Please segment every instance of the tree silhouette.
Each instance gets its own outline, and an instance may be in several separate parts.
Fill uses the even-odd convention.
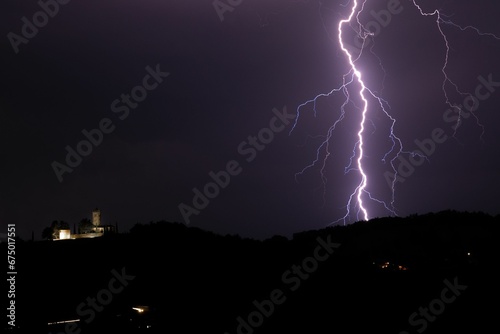
[[[93,225],[89,218],[83,218],[79,223],[79,228],[78,226],[79,233],[88,233],[92,231]]]
[[[58,239],[60,230],[69,229],[70,229],[69,225],[70,224],[66,222],[61,220],[61,221],[54,220],[49,227],[44,228],[42,232],[42,238],[44,239],[51,240]]]
[[[53,238],[53,231],[52,227],[47,227],[43,229],[42,234],[42,239],[47,240],[52,240]]]

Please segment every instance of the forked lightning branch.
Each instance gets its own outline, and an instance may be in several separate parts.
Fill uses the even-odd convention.
[[[296,127],[302,112],[307,106],[311,106],[315,113],[319,99],[338,93],[344,95],[345,99],[340,108],[340,116],[332,122],[317,150],[315,160],[296,174],[301,176],[308,168],[319,167],[323,184],[326,190],[326,174],[327,160],[333,155],[330,149],[330,142],[335,131],[347,114],[347,106],[354,105],[354,111],[360,116],[355,129],[356,137],[352,145],[352,154],[344,174],[353,172],[357,174],[357,180],[351,193],[346,198],[344,215],[330,224],[341,222],[345,224],[352,219],[367,220],[373,217],[370,208],[374,205],[383,207],[388,214],[397,216],[395,192],[396,182],[402,182],[401,166],[396,163],[402,160],[403,155],[409,156],[411,161],[423,161],[427,159],[426,152],[422,147],[429,146],[428,140],[418,147],[422,150],[408,151],[404,149],[402,140],[396,135],[397,121],[388,111],[390,105],[377,92],[364,81],[365,74],[358,62],[364,53],[368,52],[376,58],[382,71],[386,73],[381,60],[375,53],[372,46],[367,48],[371,41],[390,23],[393,16],[401,13],[404,7],[399,0],[388,0],[387,9],[371,10],[371,16],[376,20],[364,23],[361,18],[368,0],[350,0],[344,7],[349,8],[349,14],[337,24],[336,39],[346,61],[347,71],[342,78],[342,85],[327,93],[323,93],[301,104],[297,109],[297,118],[292,130]],[[472,93],[462,92],[459,87],[451,78],[449,74],[450,42],[443,26],[445,26],[460,32],[471,31],[478,35],[500,40],[495,34],[482,32],[474,26],[461,26],[451,21],[438,9],[428,12],[423,10],[416,0],[410,0],[412,10],[416,10],[422,17],[431,17],[435,19],[437,37],[441,38],[444,47],[443,60],[441,69],[443,101],[456,116],[453,136],[463,119],[472,116],[480,127],[484,128],[471,107],[465,110],[463,106],[450,98],[451,93],[466,97],[466,101],[475,101]],[[389,125],[386,135],[391,148],[381,157],[381,161],[390,169],[382,176],[373,174],[373,168],[369,168],[366,157],[373,154],[367,147],[371,114],[375,109],[382,110]],[[391,176],[389,181],[390,191],[389,200],[378,199],[371,193],[380,193],[375,191],[373,179],[383,177],[387,178]],[[432,132],[432,144],[444,142],[447,138],[439,127]],[[485,87],[491,93],[498,84],[492,80],[490,75],[487,80],[480,78],[484,87],[476,88],[476,98],[478,90]],[[350,31],[355,31],[355,45],[348,44],[346,39]],[[330,31],[329,24],[325,24],[326,31]]]

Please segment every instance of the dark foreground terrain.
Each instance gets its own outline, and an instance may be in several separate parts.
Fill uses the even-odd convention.
[[[222,236],[176,223],[160,222],[135,226],[130,232],[91,239],[33,242],[17,242],[16,327],[11,333],[241,333],[439,333],[487,333],[496,328],[498,293],[498,245],[500,216],[494,217],[479,213],[448,212],[401,218],[386,218],[295,234],[292,240],[279,236],[263,241],[243,239],[238,236]]]

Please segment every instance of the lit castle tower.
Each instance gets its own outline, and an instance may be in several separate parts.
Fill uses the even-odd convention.
[[[95,228],[100,226],[101,224],[101,213],[99,209],[97,208],[92,211],[92,223]]]
[[[97,208],[92,211],[92,220],[90,226],[88,219],[82,220],[82,224],[79,228],[79,233],[71,234],[69,229],[59,229],[59,237],[53,240],[75,239],[86,238],[91,238],[100,237],[108,233],[117,233],[117,225],[101,225],[101,211]]]

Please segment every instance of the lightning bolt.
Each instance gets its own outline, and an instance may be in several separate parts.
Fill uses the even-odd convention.
[[[363,81],[361,72],[357,69],[352,56],[346,48],[342,39],[343,31],[342,29],[345,24],[351,21],[355,14],[358,5],[356,0],[354,0],[351,12],[348,18],[340,21],[338,27],[338,36],[341,49],[346,55],[352,71],[361,87],[359,93],[360,97],[363,102],[363,108],[361,113],[362,117],[357,135],[358,139],[357,148],[358,146],[358,156],[357,161],[358,171],[361,176],[361,181],[356,188],[354,193],[350,196],[347,207],[347,215],[349,215],[349,210],[353,196],[356,194],[356,197],[359,209],[362,213],[364,220],[368,220],[368,213],[366,209],[363,205],[362,195],[366,188],[367,184],[367,176],[364,171],[362,162],[363,156],[363,135],[365,128],[366,115],[368,108],[368,102],[365,96],[366,87]]]
[[[442,18],[447,16],[439,10],[436,10],[429,12],[424,11],[421,6],[417,4],[416,0],[411,0],[413,4],[418,10],[422,16],[434,16],[436,19],[436,26],[443,39],[446,49],[444,63],[441,70],[443,74],[444,80],[443,78],[442,88],[445,99],[445,103],[451,108],[457,111],[458,116],[454,130],[453,137],[458,140],[456,137],[456,131],[461,123],[462,121],[463,106],[450,101],[446,87],[447,85],[451,85],[459,95],[464,96],[473,97],[471,93],[462,92],[454,81],[451,80],[447,72],[450,49],[448,38],[443,29],[443,25],[448,25],[457,28],[463,32],[470,29],[480,36],[488,36],[500,41],[500,38],[494,34],[481,32],[478,28],[471,26],[461,26],[449,20]],[[480,137],[482,141],[485,130],[484,126],[480,121],[477,115],[471,109],[470,112],[475,119],[477,124],[482,130]]]
[[[398,175],[395,162],[403,153],[412,156],[419,156],[428,160],[426,156],[416,152],[404,151],[401,139],[395,134],[396,120],[388,111],[390,105],[363,81],[363,75],[356,65],[363,53],[367,38],[375,36],[360,22],[360,16],[368,0],[350,0],[343,8],[351,4],[349,16],[339,21],[337,28],[337,41],[350,70],[343,75],[341,86],[326,93],[320,94],[298,106],[296,120],[289,134],[294,131],[300,118],[302,109],[311,104],[315,118],[317,114],[317,104],[320,98],[324,98],[340,92],[344,95],[345,99],[340,108],[340,115],[328,129],[324,139],[317,149],[315,159],[308,165],[296,174],[296,178],[304,173],[309,169],[321,164],[320,173],[323,186],[323,198],[325,202],[327,178],[326,173],[327,161],[331,154],[330,149],[330,143],[333,134],[337,127],[345,118],[347,106],[351,104],[359,111],[361,118],[359,122],[356,141],[348,164],[345,168],[345,174],[356,171],[359,177],[359,182],[347,199],[344,216],[334,221],[330,225],[342,222],[345,226],[350,220],[354,210],[356,220],[369,220],[371,217],[366,206],[365,202],[371,201],[383,206],[387,211],[389,215],[397,216],[395,205],[395,188]],[[369,191],[368,175],[364,164],[365,150],[365,133],[367,128],[368,114],[377,105],[390,122],[389,137],[392,146],[381,159],[384,163],[388,162],[394,174],[394,178],[392,182],[391,199],[389,203],[376,198]],[[447,86],[453,87],[456,93],[462,96],[473,96],[469,93],[462,92],[459,87],[450,77],[447,70],[450,48],[448,38],[443,29],[444,24],[453,27],[462,31],[471,30],[482,36],[488,36],[500,40],[499,36],[489,33],[484,33],[472,26],[461,26],[451,21],[439,10],[425,12],[415,0],[409,0],[422,16],[432,16],[436,18],[437,29],[442,37],[446,49],[441,70],[443,77],[442,88],[446,105],[458,112],[458,118],[453,137],[455,137],[456,131],[462,120],[462,106],[451,101],[448,91]],[[347,26],[354,30],[362,42],[361,49],[357,57],[350,51],[344,42],[344,28]],[[386,73],[381,60],[373,51],[374,42],[369,50],[378,60],[385,77]],[[481,140],[484,133],[484,127],[477,116],[471,111],[478,126],[482,129]],[[356,93],[359,97],[362,106],[357,106],[353,97]],[[374,106],[370,105],[370,101],[374,101]]]

